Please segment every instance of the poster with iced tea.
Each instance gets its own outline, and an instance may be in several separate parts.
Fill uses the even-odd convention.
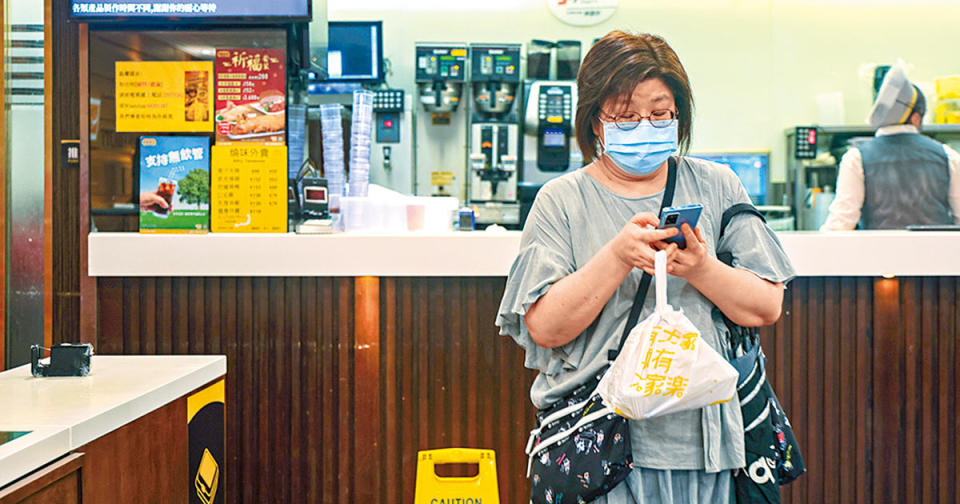
[[[158,132],[210,132],[213,128],[213,63],[208,61],[154,62],[117,61],[115,68],[116,131],[149,133]]]
[[[174,136],[143,136],[139,140],[140,162],[140,191],[139,200],[141,233],[205,233],[209,231],[210,197],[210,142],[208,137]]]
[[[216,141],[217,145],[238,142],[254,142],[284,145],[286,124],[285,109],[286,102],[285,93],[285,51],[276,49],[217,49],[215,58],[216,88]]]

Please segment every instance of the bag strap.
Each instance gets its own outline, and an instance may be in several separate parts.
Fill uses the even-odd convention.
[[[741,213],[750,213],[758,217],[765,222],[765,218],[759,210],[750,203],[740,203],[731,206],[722,214],[720,230],[717,240],[719,241],[723,237],[726,227],[732,218]]]
[[[742,213],[747,213],[755,215],[765,222],[765,218],[762,213],[750,203],[740,203],[731,206],[722,214],[720,228],[717,239],[718,244],[724,235],[726,227],[733,218]],[[729,252],[717,253],[717,258],[726,265],[732,266],[733,254]]]
[[[752,328],[746,328],[737,324],[732,321],[721,311],[720,313],[729,331],[729,338],[732,349],[742,345],[747,342],[755,340],[756,330]],[[730,206],[722,215],[720,228],[717,239],[718,244],[724,235],[726,227],[735,216],[745,213],[755,215],[765,222],[765,217],[752,204],[746,203],[741,203]],[[732,266],[733,256],[731,252],[723,252],[717,254],[717,258],[722,262],[728,266]]]
[[[616,349],[612,349],[608,351],[608,361],[614,361],[619,354],[628,337],[629,333],[638,321],[652,278],[648,273],[644,272],[633,302],[622,336]],[[663,197],[658,214],[658,219],[664,208],[671,206],[674,197],[677,175],[677,158],[671,156],[668,160],[668,177],[664,191]]]

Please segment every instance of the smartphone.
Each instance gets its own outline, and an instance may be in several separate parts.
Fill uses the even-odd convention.
[[[701,213],[703,208],[702,204],[694,204],[685,206],[665,207],[661,213],[661,220],[658,229],[667,229],[674,227],[679,229],[683,223],[688,223],[692,230],[696,228]],[[685,238],[682,231],[674,236],[665,240],[667,243],[677,243],[680,249],[685,249]]]

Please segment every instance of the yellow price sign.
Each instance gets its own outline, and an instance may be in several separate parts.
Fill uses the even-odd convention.
[[[214,77],[213,63],[208,61],[174,62],[127,62],[115,62],[116,132],[208,132],[213,130],[213,104],[212,85]]]
[[[212,147],[211,162],[211,231],[235,233],[282,233],[287,231],[287,146],[256,144],[238,145],[217,145]]]
[[[436,171],[431,173],[431,185],[438,186],[447,186],[452,184],[456,175],[452,172],[446,171]]]

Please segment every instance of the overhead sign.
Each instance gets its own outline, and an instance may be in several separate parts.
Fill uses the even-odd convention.
[[[564,23],[575,26],[587,26],[599,24],[611,18],[616,10],[619,0],[547,0],[548,7],[553,14]]]
[[[122,62],[116,62],[116,132],[209,132],[213,130],[213,62],[207,61],[172,62]]]
[[[71,0],[71,16],[76,19],[106,20],[132,18],[140,19],[159,18],[215,19],[220,18],[252,18],[255,22],[260,18],[300,18],[306,20],[310,15],[310,0],[273,0],[266,2],[259,0],[128,0]]]

